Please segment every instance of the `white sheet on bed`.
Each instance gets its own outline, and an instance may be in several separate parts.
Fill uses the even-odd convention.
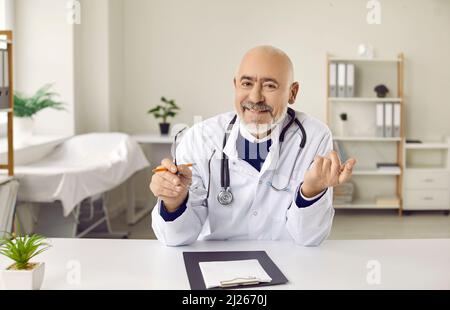
[[[60,200],[63,206],[64,216],[68,216],[77,204],[86,198],[112,189],[125,181],[136,172],[150,165],[139,145],[128,135],[121,133],[94,133],[90,134],[79,135],[65,141],[58,146],[46,157],[36,162],[23,166],[15,166],[15,174],[20,182],[20,188],[18,196],[18,201],[45,202],[52,202]]]

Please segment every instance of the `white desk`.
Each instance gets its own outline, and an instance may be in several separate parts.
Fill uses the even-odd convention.
[[[248,250],[265,250],[289,280],[285,285],[263,287],[267,289],[450,289],[450,239],[398,240],[366,240],[344,241],[326,241],[319,247],[299,247],[290,242],[271,241],[211,242],[198,242],[193,245],[184,247],[165,247],[155,240],[105,240],[83,239],[52,239],[53,248],[37,257],[36,261],[44,261],[46,265],[46,273],[42,289],[190,289],[182,256],[182,251],[225,251]],[[366,263],[371,260],[378,260],[381,265],[381,285],[369,285],[366,280],[368,269]],[[81,280],[79,285],[71,284],[67,280],[77,269],[79,261]],[[5,268],[10,262],[5,258],[0,256],[0,268]]]

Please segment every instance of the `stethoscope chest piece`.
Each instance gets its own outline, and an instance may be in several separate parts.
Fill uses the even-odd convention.
[[[233,200],[233,196],[229,188],[223,188],[219,193],[217,198],[219,203],[224,206],[227,206],[231,204]]]

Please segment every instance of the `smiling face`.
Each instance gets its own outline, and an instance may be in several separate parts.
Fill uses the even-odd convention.
[[[261,46],[253,49],[246,53],[242,60],[234,79],[235,91],[235,107],[238,114],[246,126],[253,127],[258,133],[263,132],[267,132],[271,125],[277,122],[280,118],[284,117],[288,103],[293,104],[295,101],[299,86],[297,82],[293,83],[293,70],[291,61],[285,53],[273,47],[267,46]]]

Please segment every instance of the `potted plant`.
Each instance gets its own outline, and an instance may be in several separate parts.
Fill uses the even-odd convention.
[[[150,110],[146,113],[153,114],[155,118],[162,118],[163,122],[159,124],[160,128],[160,131],[162,135],[167,135],[169,132],[170,124],[166,122],[168,117],[174,117],[178,113],[179,107],[176,105],[175,100],[168,100],[164,97],[161,97],[161,101],[165,104],[161,105],[158,105]]]
[[[0,239],[0,255],[4,255],[14,261],[14,263],[4,270],[0,270],[0,279],[2,280],[4,289],[35,290],[40,289],[44,278],[45,268],[45,264],[42,262],[38,263],[30,262],[31,259],[45,251],[50,247],[44,236],[34,234],[32,235],[26,235],[21,237],[14,234],[7,233],[2,237]]]
[[[34,118],[35,114],[44,109],[49,108],[60,110],[65,110],[63,103],[54,99],[58,94],[50,91],[52,84],[47,84],[42,87],[32,96],[28,97],[18,91],[14,95],[14,136],[20,140],[26,140],[30,138],[33,133],[34,123]]]

